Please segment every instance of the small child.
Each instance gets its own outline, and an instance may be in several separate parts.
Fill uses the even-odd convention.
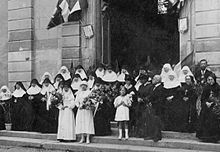
[[[128,129],[129,113],[129,108],[131,105],[132,104],[131,99],[127,94],[127,90],[123,85],[120,90],[120,96],[117,97],[114,102],[114,105],[116,108],[115,121],[117,121],[119,126],[119,135],[118,139],[121,140],[122,138],[122,128],[124,124],[125,132],[125,138],[127,141],[129,137],[128,133]]]

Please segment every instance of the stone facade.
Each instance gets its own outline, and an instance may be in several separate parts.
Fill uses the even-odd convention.
[[[5,0],[1,0],[1,18],[6,19],[1,21],[5,28],[2,27],[0,32],[3,35],[0,58],[2,58],[1,62],[1,70],[5,72],[1,73],[2,81],[1,84],[8,81],[10,88],[13,86],[16,81],[23,81],[27,87],[31,79],[35,78],[40,79],[44,72],[49,71],[54,77],[61,66],[64,65],[70,67],[72,61],[76,67],[79,63],[80,64],[87,68],[91,65],[95,64],[101,60],[101,51],[100,44],[101,40],[100,35],[100,26],[101,22],[100,19],[101,15],[100,11],[101,5],[101,0],[94,1],[88,0],[89,5],[88,9],[84,11],[82,22],[77,22],[67,23],[48,30],[46,28],[57,4],[57,0]],[[87,24],[92,24],[95,35],[92,39],[86,39],[82,30],[82,27]]]
[[[183,59],[189,54],[193,51],[194,57],[194,63],[198,63],[200,59],[207,59],[209,63],[211,69],[215,72],[218,77],[220,77],[220,1],[218,0],[186,0],[185,6],[181,9],[180,16],[180,18],[187,17],[188,17],[189,24],[188,25],[189,29],[186,33],[180,34],[180,58]]]

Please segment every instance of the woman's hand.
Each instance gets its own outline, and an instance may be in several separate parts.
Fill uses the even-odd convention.
[[[144,101],[143,100],[142,98],[138,98],[138,101],[139,103]]]
[[[44,101],[48,100],[44,97],[40,100]]]
[[[206,102],[207,107],[210,108],[213,103],[214,102],[208,103],[210,102]]]
[[[183,97],[183,99],[185,102],[189,100],[189,98],[187,97]]]
[[[168,99],[166,100],[170,101],[175,97],[173,96],[171,96],[166,98]]]
[[[68,109],[68,106],[64,106],[60,109],[65,110],[67,107]]]
[[[28,98],[29,100],[33,100],[35,98],[33,96],[29,96]]]

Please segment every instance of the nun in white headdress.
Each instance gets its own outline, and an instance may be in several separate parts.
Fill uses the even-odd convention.
[[[1,86],[0,93],[0,129],[3,130],[5,129],[5,123],[11,123],[11,120],[9,119],[5,119],[5,111],[8,110],[6,111],[10,110],[11,112],[10,108],[13,106],[11,106],[12,102],[12,96],[11,92],[7,86],[3,86],[2,88]]]
[[[51,82],[47,77],[43,82],[42,89],[40,93],[42,94],[40,95],[43,95],[42,101],[46,102],[46,109],[49,110],[49,106],[51,105],[50,98],[53,91],[54,93],[55,89]]]
[[[95,72],[97,78],[101,78],[102,79],[105,73],[105,68],[103,64],[99,64]]]
[[[118,76],[117,79],[118,81],[124,83],[125,81],[125,76],[128,75],[129,75],[129,73],[127,69],[127,66],[122,66],[122,67],[121,71],[116,75]]]
[[[33,120],[34,116],[32,105],[27,99],[26,89],[25,88],[22,82],[16,82],[14,89],[15,87],[15,89],[13,93],[12,94],[13,107],[12,114],[12,121],[13,127],[12,125],[12,130],[21,131],[31,131],[32,125]]]
[[[64,79],[62,75],[61,74],[57,74],[55,78],[54,79],[54,84],[53,85],[56,90],[60,89],[59,88],[59,86],[60,82],[64,82]]]
[[[181,70],[179,74],[179,79],[180,83],[184,83],[182,84],[186,83],[185,79],[187,75],[190,76],[192,76],[194,79],[195,82],[195,79],[193,74],[188,66],[184,66]]]
[[[165,107],[164,122],[165,126],[165,130],[170,131],[175,131],[179,132],[183,131],[182,125],[184,113],[184,109],[182,108],[183,104],[182,103],[180,99],[179,101],[179,93],[181,84],[180,83],[175,72],[173,71],[172,71],[168,74],[167,78],[164,83],[164,89],[165,87],[164,94],[165,101],[164,105],[167,107]]]
[[[81,65],[78,65],[76,68],[75,74],[79,74],[82,80],[85,79],[87,79],[87,75],[85,70],[84,69]]]
[[[92,72],[88,74],[88,85],[89,89],[92,89],[94,87],[96,79],[96,76],[94,72]]]
[[[113,71],[112,66],[109,65],[106,70],[105,73],[105,74],[102,78],[103,81],[108,83],[112,83],[117,81],[117,77],[118,78],[116,73]]]
[[[41,78],[40,84],[42,85],[43,81],[47,78],[52,82],[50,83],[53,83],[53,79],[52,75],[48,72],[45,72]]]
[[[66,80],[71,81],[71,74],[66,66],[62,66],[58,73],[59,75],[60,73],[63,77],[65,81],[68,81]]]
[[[71,82],[71,86],[73,90],[74,95],[78,90],[79,90],[81,82],[82,82],[82,79],[79,74],[75,74],[73,77],[72,84]]]
[[[167,78],[169,73],[173,71],[173,70],[170,64],[168,63],[166,63],[166,65],[165,63],[163,67],[160,75],[162,79],[162,82],[165,82]]]

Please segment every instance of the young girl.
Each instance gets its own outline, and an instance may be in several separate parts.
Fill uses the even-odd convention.
[[[128,134],[128,129],[129,113],[129,108],[131,105],[131,99],[127,94],[127,89],[123,86],[122,88],[121,86],[120,92],[120,96],[117,97],[114,102],[114,105],[116,108],[115,121],[117,121],[119,125],[119,137],[118,137],[120,141],[122,138],[122,127],[124,124],[125,132],[125,138],[127,141],[129,137]]]
[[[75,119],[74,114],[72,109],[75,107],[75,99],[72,91],[70,88],[70,84],[69,84],[66,82],[64,82],[63,95],[63,105],[58,106],[59,110],[58,130],[57,139],[61,141],[71,141],[76,140],[75,127]]]
[[[84,109],[82,105],[86,97],[87,98],[91,92],[88,87],[88,85],[87,81],[82,81],[79,92],[77,94],[75,102],[76,102],[76,107],[77,105],[78,109],[76,117],[76,134],[80,134],[81,136],[80,144],[84,142],[84,135],[86,135],[86,143],[89,144],[90,142],[90,135],[93,135],[95,133],[94,129],[94,125],[93,114],[92,110],[88,109]]]

